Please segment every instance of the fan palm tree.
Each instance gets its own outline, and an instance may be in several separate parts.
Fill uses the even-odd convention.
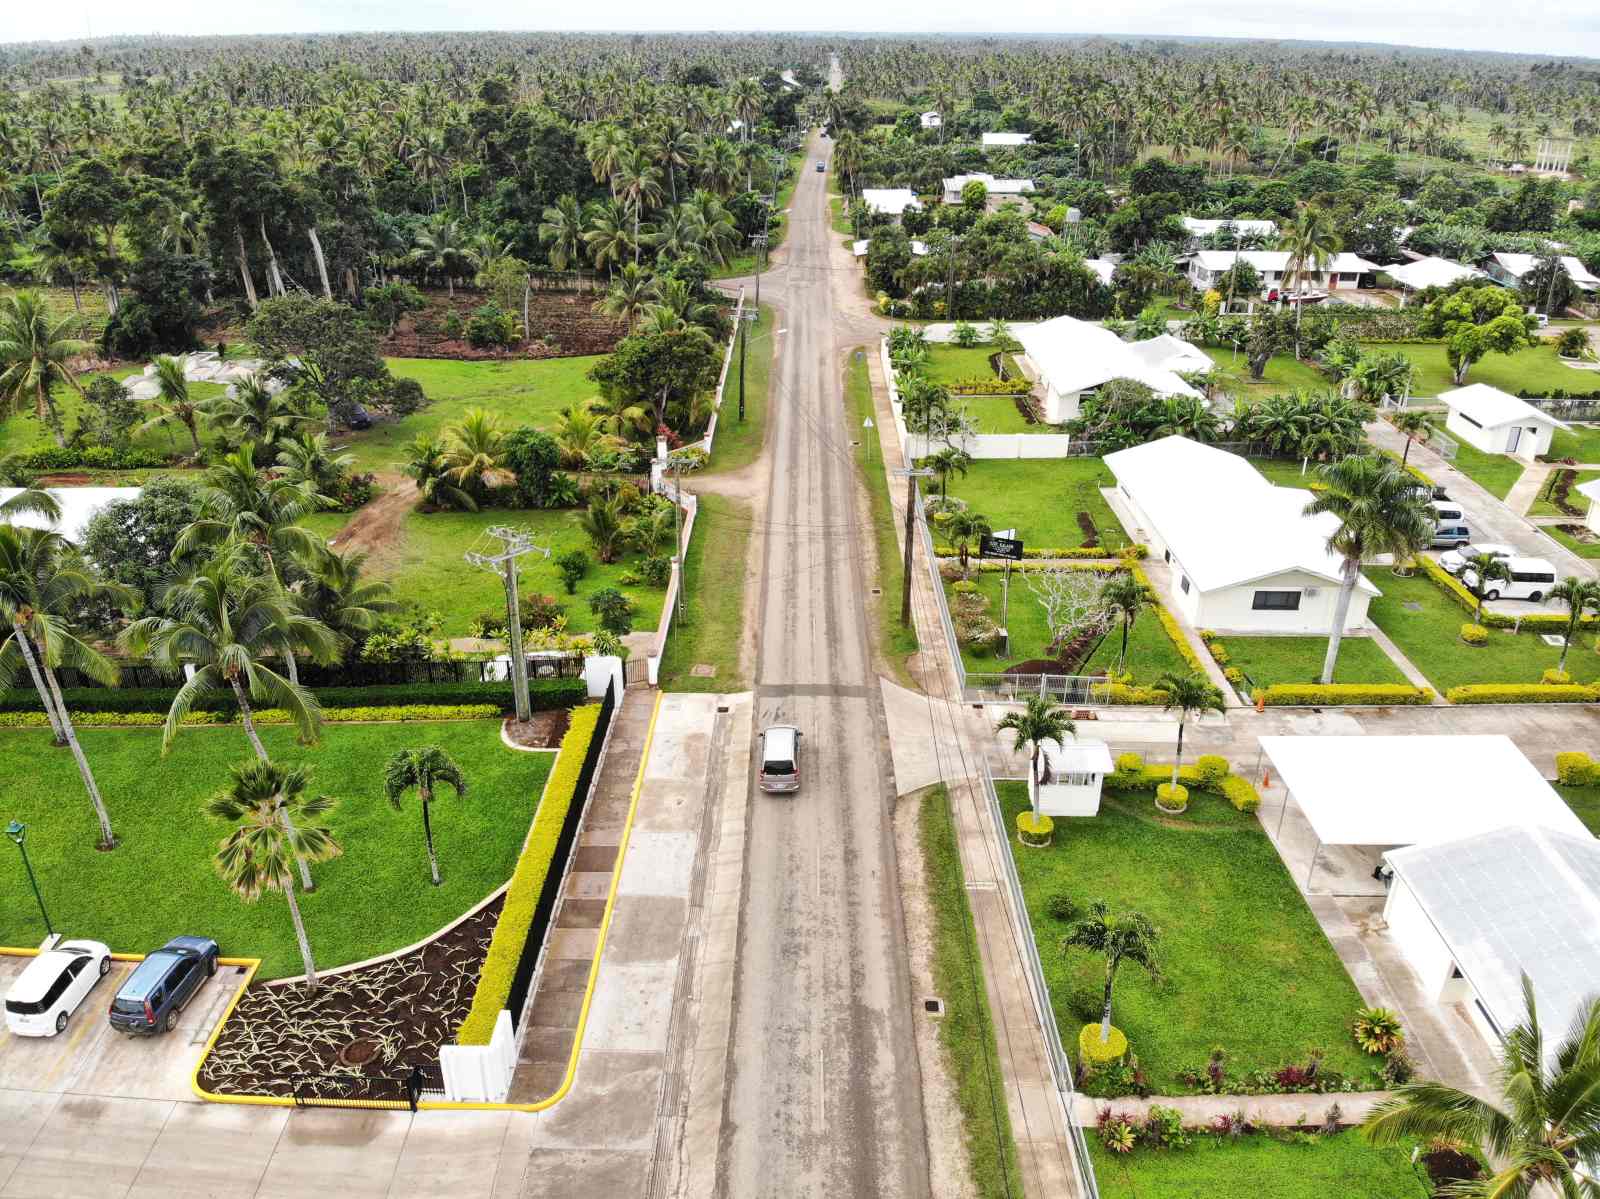
[[[1107,611],[1116,615],[1121,625],[1121,642],[1118,659],[1117,670],[1120,674],[1126,667],[1129,635],[1138,616],[1152,599],[1146,587],[1131,574],[1123,573],[1112,577],[1101,590],[1100,597]]]
[[[420,434],[407,443],[403,451],[407,456],[401,471],[416,482],[424,507],[434,509],[456,508],[475,512],[478,506],[476,501],[468,492],[453,481],[448,454],[444,445],[436,439]]]
[[[58,744],[69,746],[100,826],[99,848],[110,849],[116,844],[111,822],[92,771],[79,742],[55,672],[61,665],[73,668],[109,687],[119,676],[117,664],[74,633],[69,613],[82,600],[106,598],[130,606],[134,599],[131,589],[99,581],[75,560],[70,544],[56,532],[0,524],[0,615],[9,627],[9,634],[0,645],[0,692],[10,691],[25,668],[37,692]]]
[[[31,405],[37,418],[51,430],[59,447],[67,445],[60,414],[51,392],[56,383],[65,383],[80,395],[84,393],[69,362],[89,349],[89,343],[66,336],[72,318],[53,320],[39,293],[26,291],[0,299],[0,412],[9,407],[19,411]]]
[[[1191,717],[1213,712],[1220,714],[1225,710],[1222,692],[1198,671],[1182,674],[1168,671],[1162,674],[1154,686],[1166,694],[1163,711],[1177,710],[1179,718],[1175,757],[1170,781],[1174,790],[1178,785],[1183,753],[1186,724]]]
[[[1068,717],[1066,709],[1047,696],[1031,695],[1026,698],[1024,710],[1007,713],[996,725],[996,732],[1010,731],[1013,735],[1013,750],[1020,751],[1027,745],[1030,755],[1030,779],[1029,796],[1031,809],[1036,820],[1038,816],[1038,790],[1045,780],[1041,775],[1042,745],[1048,742],[1062,749],[1065,738],[1075,736],[1075,723]]]
[[[407,791],[415,789],[419,799],[432,884],[437,887],[441,881],[431,828],[430,808],[436,788],[442,785],[451,787],[458,798],[465,798],[468,783],[460,767],[439,746],[427,746],[422,748],[398,750],[388,761],[385,768],[384,783],[386,796],[395,810],[400,810],[402,798]]]
[[[203,452],[197,429],[203,410],[202,404],[191,397],[185,372],[185,361],[181,358],[163,355],[154,359],[155,375],[159,390],[158,396],[149,401],[154,414],[139,427],[140,432],[174,424],[181,425],[190,434],[195,458],[199,459]]]
[[[283,892],[303,961],[308,988],[318,986],[314,959],[295,891],[295,871],[307,878],[309,863],[328,861],[343,852],[328,828],[316,822],[331,811],[336,801],[325,795],[308,795],[309,769],[302,765],[287,767],[262,760],[245,762],[231,769],[232,783],[205,803],[206,814],[236,825],[220,843],[213,862],[219,874],[244,902],[254,902],[265,889]]]
[[[1105,900],[1097,900],[1090,907],[1088,915],[1076,922],[1061,942],[1062,951],[1075,948],[1101,954],[1106,961],[1100,1039],[1102,1044],[1108,1043],[1111,1026],[1113,988],[1117,973],[1124,963],[1131,963],[1144,969],[1154,982],[1160,982],[1162,975],[1157,953],[1159,932],[1152,922],[1140,912],[1130,911],[1113,914]]]
[[[1414,441],[1420,437],[1425,441],[1430,429],[1430,417],[1419,409],[1400,409],[1391,415],[1390,420],[1396,430],[1405,435],[1406,441],[1402,456],[1401,466],[1407,465],[1410,449]]]
[[[555,204],[545,207],[537,231],[540,242],[545,246],[550,265],[557,271],[564,271],[580,264],[584,242],[584,221],[582,211],[575,197],[569,194],[559,197]]]
[[[1308,516],[1332,513],[1340,522],[1328,539],[1328,549],[1342,559],[1341,583],[1329,637],[1329,645],[1320,679],[1323,684],[1331,683],[1353,593],[1359,581],[1362,562],[1380,554],[1392,554],[1396,562],[1408,560],[1431,542],[1434,524],[1428,488],[1388,459],[1374,455],[1351,455],[1317,468],[1324,490],[1314,496],[1303,511]]]
[[[1564,673],[1569,650],[1586,612],[1592,610],[1600,614],[1600,582],[1569,576],[1556,583],[1549,592],[1549,597],[1561,603],[1567,609],[1567,624],[1563,632],[1563,646],[1556,670]]]
[[[1566,1037],[1550,1053],[1537,1010],[1533,985],[1525,973],[1522,980],[1527,1019],[1511,1028],[1502,1039],[1498,1103],[1436,1081],[1404,1083],[1369,1113],[1361,1133],[1370,1144],[1388,1146],[1436,1138],[1473,1145],[1490,1164],[1491,1174],[1451,1191],[1452,1195],[1522,1199],[1538,1195],[1591,1199],[1599,1192],[1587,1165],[1600,1157],[1600,1124],[1594,1097],[1600,1093],[1600,997],[1589,997],[1575,1015]]]

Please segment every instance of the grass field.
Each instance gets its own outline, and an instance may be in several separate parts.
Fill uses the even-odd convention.
[[[1544,532],[1582,558],[1591,559],[1600,558],[1600,540],[1582,541],[1554,526],[1542,526]],[[1579,524],[1574,518],[1570,523]]]
[[[947,1067],[954,1082],[974,1184],[981,1199],[1007,1199],[1021,1193],[1017,1154],[1002,1085],[995,1035],[983,980],[974,926],[968,905],[960,854],[946,789],[941,784],[922,796],[918,825],[928,899],[933,915],[932,943],[934,984],[946,1007],[938,1029]]]
[[[957,402],[962,405],[975,422],[979,434],[1029,434],[1052,433],[1057,431],[1054,426],[1038,423],[1031,423],[1023,417],[1012,397],[959,397]]]
[[[1058,820],[1054,844],[1043,850],[1012,847],[1062,1039],[1074,1056],[1079,1028],[1099,1015],[1105,962],[1086,951],[1063,952],[1058,943],[1069,927],[1046,912],[1049,897],[1064,893],[1083,906],[1103,898],[1115,911],[1140,910],[1157,926],[1164,983],[1157,984],[1135,966],[1118,973],[1112,1022],[1123,1030],[1157,1094],[1183,1093],[1178,1071],[1204,1065],[1213,1046],[1226,1049],[1231,1077],[1304,1059],[1313,1046],[1326,1050],[1325,1067],[1366,1080],[1372,1061],[1356,1048],[1347,1029],[1361,998],[1255,817],[1235,811],[1224,799],[1195,795],[1184,817],[1157,817],[1152,792],[1107,793],[1095,818]],[[999,786],[1008,821],[1027,806],[1025,782],[1006,782]],[[1320,1097],[1306,1096],[1307,1108],[1326,1106]]]
[[[736,343],[725,386],[711,460],[701,475],[712,475],[745,468],[760,455],[768,426],[770,371],[774,352],[773,335],[778,325],[775,310],[763,304],[760,321],[748,327],[744,352],[745,418],[739,419],[740,352]]]
[[[1399,1199],[1419,1194],[1420,1184],[1404,1148],[1375,1149],[1365,1143],[1356,1129],[1303,1144],[1259,1134],[1233,1141],[1208,1135],[1197,1136],[1191,1148],[1184,1150],[1137,1149],[1129,1156],[1106,1151],[1092,1130],[1087,1131],[1091,1159],[1102,1199],[1208,1199],[1228,1195],[1270,1196],[1274,1199]],[[1307,1111],[1314,1121],[1336,1097],[1307,1096]]]
[[[1302,461],[1289,459],[1252,457],[1247,460],[1266,478],[1276,485],[1306,490],[1318,481],[1318,467],[1315,462],[1307,463],[1302,471]]]
[[[1554,503],[1544,498],[1549,492],[1553,482],[1562,474],[1567,472],[1559,470],[1552,472],[1540,489],[1539,496],[1529,509],[1527,515],[1534,516],[1558,516],[1581,524],[1583,516],[1572,517],[1558,509]],[[1580,485],[1600,477],[1600,471],[1574,471],[1568,501],[1584,511],[1589,503],[1574,490]]]
[[[1471,367],[1466,383],[1484,383],[1516,395],[1522,389],[1537,395],[1558,389],[1587,392],[1596,388],[1597,378],[1594,373],[1569,367],[1560,361],[1552,344],[1545,343],[1507,355],[1490,353]],[[1443,343],[1395,343],[1377,348],[1402,351],[1417,370],[1411,394],[1422,397],[1434,396],[1456,387]]]
[[[1114,484],[1112,475],[1099,458],[1065,459],[981,460],[973,462],[965,476],[955,475],[949,479],[948,492],[987,518],[994,529],[1014,528],[1027,545],[1039,547],[1080,546],[1085,538],[1076,520],[1077,512],[1086,512],[1092,518],[1108,551],[1128,543],[1127,534],[1099,491]],[[926,495],[937,494],[936,482],[931,480],[924,483]]]
[[[1316,366],[1298,360],[1289,354],[1274,355],[1269,359],[1261,380],[1252,380],[1245,355],[1228,348],[1205,348],[1205,352],[1226,375],[1224,390],[1252,401],[1270,395],[1300,390],[1324,390],[1333,386]]]
[[[1384,594],[1370,603],[1370,616],[1441,693],[1452,686],[1476,683],[1538,683],[1543,670],[1556,666],[1561,649],[1547,645],[1532,632],[1514,633],[1509,630],[1490,629],[1487,645],[1472,648],[1459,641],[1459,629],[1472,618],[1420,572],[1405,579],[1383,567],[1365,572]],[[1575,638],[1566,668],[1578,683],[1590,683],[1600,679],[1600,656],[1594,652],[1595,633],[1584,631]],[[1541,610],[1554,611],[1548,604]]]
[[[1247,637],[1228,635],[1222,639],[1231,660],[1229,664],[1240,668],[1256,686],[1266,686],[1278,683],[1307,683],[1318,682],[1327,647],[1327,639],[1322,637]],[[1405,684],[1407,679],[1378,644],[1368,638],[1348,636],[1342,639],[1334,677],[1334,683],[1356,683]]]
[[[1579,463],[1600,463],[1600,424],[1574,424],[1570,431],[1557,430],[1553,435],[1550,456],[1557,458],[1573,457]]]
[[[52,918],[67,936],[102,939],[118,951],[145,952],[184,932],[215,937],[225,955],[260,956],[266,978],[300,973],[301,964],[285,902],[270,892],[251,905],[236,899],[212,869],[212,854],[229,827],[204,815],[203,801],[227,783],[229,767],[250,757],[249,744],[239,727],[183,729],[163,759],[159,731],[86,729],[79,733],[122,844],[109,854],[93,848],[98,828],[69,753],[51,748],[48,731],[0,731],[0,758],[25,768],[0,772],[0,811],[28,825],[27,848]],[[262,737],[276,760],[305,762],[313,768],[313,788],[340,801],[327,821],[345,855],[311,868],[318,889],[300,901],[317,964],[329,967],[400,948],[431,933],[478,902],[510,876],[554,755],[517,753],[500,744],[497,720],[429,724],[328,725],[317,748],[301,748],[288,727],[264,727]],[[439,744],[460,764],[470,783],[466,800],[443,792],[431,809],[443,885],[430,886],[419,813],[412,798],[396,813],[382,795],[381,779],[386,758],[402,747]],[[11,863],[0,873],[0,944],[32,945],[42,937],[35,905],[22,872]]]
[[[895,529],[895,517],[877,436],[863,437],[853,449],[856,465],[868,498],[877,564],[876,576],[881,594],[875,600],[876,643],[900,682],[910,687],[912,681],[906,667],[907,658],[918,651],[919,642],[914,628],[900,621],[905,576],[903,559]],[[864,430],[862,420],[876,417],[866,347],[859,347],[850,354],[845,379],[845,402],[852,428],[876,435],[880,429]]]
[[[1580,786],[1553,784],[1571,809],[1592,833],[1600,837],[1600,785]]]
[[[996,351],[988,344],[963,347],[952,344],[937,343],[929,345],[929,356],[926,374],[931,381],[944,384],[975,378],[997,378],[988,358]]]
[[[667,691],[731,692],[743,689],[748,683],[740,669],[746,577],[757,568],[750,558],[752,509],[741,501],[703,492],[685,564],[685,601],[683,614],[673,619],[660,671],[660,687]],[[699,663],[713,666],[716,673],[710,678],[690,674],[691,668]]]
[[[6,416],[0,414],[0,456],[15,452],[24,452],[56,445],[52,432],[36,418],[30,406],[26,411]],[[186,429],[175,424],[138,433],[131,442],[135,447],[169,453],[187,454],[192,452],[192,444]],[[77,393],[64,385],[59,385],[51,392],[61,414],[64,429],[70,436],[83,402]],[[222,395],[226,389],[222,384],[196,382],[188,384],[191,398],[199,402]],[[217,439],[208,422],[202,421],[199,430],[202,444],[208,446]],[[104,373],[123,380],[140,375],[143,368],[128,368]],[[86,388],[100,373],[89,373],[78,376],[80,384]]]
[[[1509,455],[1485,453],[1450,434],[1457,447],[1452,465],[1502,501],[1524,472],[1527,464]],[[1442,431],[1442,425],[1434,425],[1435,429]]]

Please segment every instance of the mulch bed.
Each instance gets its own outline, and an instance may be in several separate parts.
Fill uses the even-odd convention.
[[[449,932],[411,953],[357,970],[323,977],[317,990],[309,991],[299,984],[251,986],[228,1019],[198,1077],[203,1087],[216,1094],[292,1096],[297,1080],[316,1075],[322,1078],[404,1077],[415,1067],[435,1071],[441,1046],[452,1041],[469,1008],[502,902],[498,899]]]
[[[521,722],[513,718],[507,718],[503,726],[512,743],[525,748],[558,748],[570,722],[570,712],[566,709],[533,712],[529,721]]]

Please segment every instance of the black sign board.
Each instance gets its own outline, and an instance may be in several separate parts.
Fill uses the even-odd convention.
[[[1023,542],[1019,539],[1007,538],[990,535],[986,535],[980,538],[980,556],[1021,561],[1023,557]]]

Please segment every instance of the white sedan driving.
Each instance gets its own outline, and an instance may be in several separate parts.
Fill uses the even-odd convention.
[[[90,940],[68,940],[40,953],[15,980],[6,995],[4,1003],[6,1024],[11,1033],[23,1036],[52,1036],[64,1031],[72,1014],[111,967],[111,952],[105,944]]]

